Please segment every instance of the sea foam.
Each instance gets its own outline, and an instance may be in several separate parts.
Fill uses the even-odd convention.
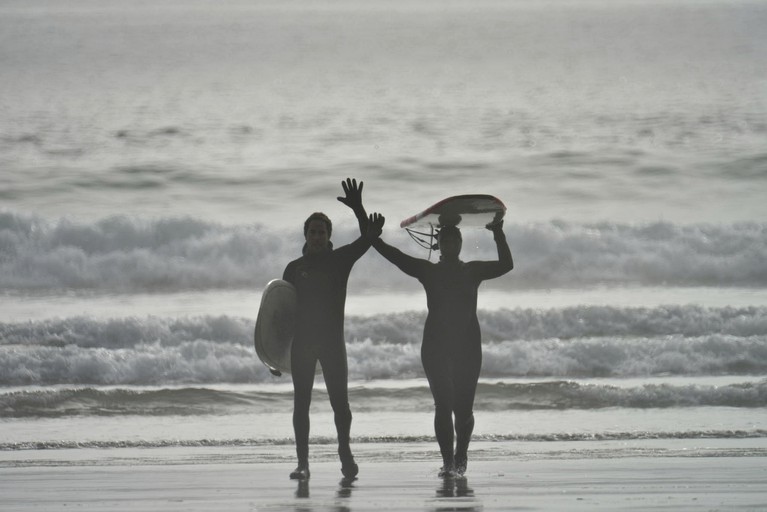
[[[21,390],[0,393],[0,418],[91,416],[190,416],[224,414],[291,414],[293,405],[293,393],[290,387],[278,389],[222,389],[202,387],[160,388],[100,388],[86,387]],[[719,386],[713,385],[674,383],[652,383],[630,386],[616,386],[609,383],[548,380],[537,382],[479,382],[474,407],[475,411],[492,412],[544,410],[591,410],[615,407],[634,409],[697,407],[759,408],[767,405],[767,380],[752,380]],[[423,380],[420,385],[392,388],[368,386],[353,386],[348,394],[356,412],[392,412],[413,413],[422,412],[425,404],[432,403],[431,393]],[[323,398],[318,406],[322,411],[330,408]],[[324,394],[324,389],[318,389],[317,394]]]
[[[694,306],[643,308],[616,308],[603,305],[552,310],[506,310],[478,313],[484,338],[483,375],[495,377],[545,376],[550,377],[630,377],[654,375],[696,375],[761,374],[767,370],[767,308],[705,308]],[[99,319],[84,317],[0,324],[0,384],[5,386],[62,384],[139,385],[270,382],[274,379],[257,359],[252,344],[253,320],[223,316],[180,318],[139,318]],[[420,343],[424,314],[417,311],[372,317],[347,317],[346,334],[350,377],[357,379],[401,379],[421,376]]]
[[[63,219],[53,222],[32,216],[0,212],[0,288],[22,292],[68,290],[115,292],[164,291],[247,288],[260,289],[269,280],[280,276],[287,262],[299,256],[302,242],[300,228],[288,234],[262,225],[229,226],[191,218],[165,218],[150,220],[118,215],[90,223],[80,223]],[[573,287],[601,285],[767,287],[767,224],[747,223],[717,226],[662,223],[634,225],[612,223],[582,224],[554,221],[546,223],[524,224],[507,223],[505,228],[515,260],[515,269],[506,277],[492,281],[488,285],[509,289]],[[368,290],[401,288],[411,281],[377,255],[363,257],[352,274],[355,286]],[[464,259],[497,259],[495,247],[489,237],[465,230]],[[388,241],[417,256],[428,257],[399,230],[383,234]],[[337,244],[348,243],[359,235],[349,224],[338,226],[333,234]]]

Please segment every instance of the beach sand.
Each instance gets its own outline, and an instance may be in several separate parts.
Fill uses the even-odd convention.
[[[338,463],[331,458],[331,446],[318,447],[318,460],[311,463],[312,477],[308,482],[296,482],[287,478],[294,465],[284,457],[293,447],[175,448],[147,449],[124,448],[59,450],[28,450],[0,453],[0,493],[3,512],[41,510],[178,511],[360,511],[418,511],[477,510],[489,511],[700,510],[767,510],[767,465],[763,449],[756,449],[753,453],[718,449],[709,453],[683,450],[644,455],[609,457],[606,452],[590,451],[588,457],[575,456],[564,441],[559,450],[547,448],[547,455],[531,457],[520,453],[503,461],[491,456],[472,460],[466,478],[444,480],[437,477],[437,462],[422,456],[431,446],[403,447],[402,453],[384,460],[379,453],[397,454],[400,446],[384,443],[357,451],[361,469],[358,480],[346,483],[341,477]],[[479,453],[499,453],[492,445]]]

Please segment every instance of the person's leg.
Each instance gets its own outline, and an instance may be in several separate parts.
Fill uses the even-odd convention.
[[[449,476],[454,470],[454,427],[453,423],[454,389],[448,360],[441,355],[422,351],[422,362],[434,401],[435,406],[434,423],[434,429],[443,461],[441,476]]]
[[[443,474],[448,475],[455,469],[455,463],[453,450],[455,437],[451,406],[448,401],[438,397],[439,391],[437,394],[433,394],[435,401],[434,429],[440,451],[443,461]]]
[[[468,449],[474,427],[473,405],[481,367],[481,345],[477,343],[461,356],[461,363],[456,365],[454,371],[454,380],[456,389],[455,400],[455,418],[456,440],[455,462],[457,473],[462,474],[466,472],[468,457]]]
[[[350,433],[352,417],[348,399],[348,370],[345,346],[342,339],[341,343],[328,348],[322,355],[320,359],[330,402],[334,413],[334,418],[338,439],[338,452],[342,465],[342,473],[347,478],[355,478],[358,472],[358,467],[354,460],[350,445]]]
[[[293,423],[295,437],[298,466],[289,476],[293,479],[304,479],[309,478],[309,462],[308,464],[310,422],[309,411],[316,367],[316,359],[309,351],[293,350],[291,354],[291,372],[294,389],[294,400]]]

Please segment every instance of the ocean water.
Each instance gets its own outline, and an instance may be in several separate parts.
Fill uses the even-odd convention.
[[[366,206],[387,216],[384,238],[412,254],[429,257],[398,228],[398,221],[449,195],[492,192],[508,205],[505,229],[516,262],[514,271],[481,287],[479,312],[484,348],[482,379],[476,396],[476,438],[489,458],[495,445],[542,452],[555,441],[602,441],[599,457],[637,452],[637,443],[663,440],[694,448],[723,445],[727,453],[752,454],[767,448],[767,74],[767,4],[744,0],[376,1],[223,1],[11,0],[0,3],[0,415],[0,449],[13,465],[42,449],[82,450],[108,447],[285,447],[277,457],[292,458],[292,389],[288,377],[274,378],[256,358],[251,338],[262,287],[301,252],[303,219],[314,210],[326,211],[334,221],[333,241],[340,245],[356,238],[352,213],[335,200],[347,175],[363,180]],[[429,446],[435,459],[430,396],[418,356],[426,302],[419,285],[370,250],[350,276],[346,326],[355,445]],[[321,380],[316,380],[311,441],[332,458],[333,422]],[[495,258],[492,237],[483,229],[465,229],[464,259]],[[403,456],[396,450],[372,451],[380,458]]]

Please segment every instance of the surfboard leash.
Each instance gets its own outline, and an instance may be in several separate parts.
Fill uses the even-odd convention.
[[[420,246],[429,250],[429,254],[428,259],[430,260],[431,255],[433,251],[438,250],[438,243],[433,241],[437,236],[439,234],[434,232],[434,228],[432,225],[430,233],[421,232],[405,228],[410,237]],[[418,235],[432,238],[432,243],[424,239],[419,237]]]

